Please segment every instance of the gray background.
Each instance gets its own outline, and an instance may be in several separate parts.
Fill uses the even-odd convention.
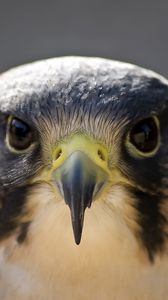
[[[134,0],[130,1],[124,0],[111,1],[105,0],[54,0],[26,0],[0,0],[0,72],[16,65],[35,60],[54,56],[73,55],[102,56],[134,63],[150,68],[168,77],[168,0]]]

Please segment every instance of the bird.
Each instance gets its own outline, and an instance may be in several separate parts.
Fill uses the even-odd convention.
[[[168,293],[168,114],[168,80],[153,71],[131,64],[103,58],[91,57],[66,56],[37,61],[5,71],[0,76],[0,300],[7,300],[91,300],[166,300]]]

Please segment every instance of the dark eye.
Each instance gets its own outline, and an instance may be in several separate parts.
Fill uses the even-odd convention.
[[[129,139],[130,143],[134,145],[138,150],[144,153],[148,153],[154,151],[158,145],[159,131],[158,125],[156,119],[151,117],[143,120],[137,123],[132,129],[130,133]]]
[[[29,125],[17,118],[11,118],[9,121],[7,135],[8,142],[10,146],[16,150],[24,150],[28,148],[31,144],[33,139],[33,136],[31,128],[30,129]]]

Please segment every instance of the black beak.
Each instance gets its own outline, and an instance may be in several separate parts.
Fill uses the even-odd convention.
[[[62,166],[57,169],[54,173],[54,177],[56,181],[57,186],[63,197],[66,203],[69,207],[71,212],[72,225],[76,244],[80,244],[83,226],[85,209],[90,208],[93,200],[104,184],[107,178],[107,175],[105,171],[94,163],[87,155],[80,151],[76,151],[71,154],[63,164]]]

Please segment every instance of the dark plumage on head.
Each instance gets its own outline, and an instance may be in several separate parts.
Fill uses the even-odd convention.
[[[107,150],[107,166],[109,174],[113,174],[113,170],[121,177],[113,183],[109,180],[98,196],[95,201],[102,201],[107,204],[110,196],[110,204],[114,213],[121,214],[117,209],[117,204],[113,205],[113,186],[121,188],[126,205],[132,210],[132,214],[125,217],[124,221],[142,248],[146,249],[151,260],[158,253],[164,253],[167,243],[167,210],[166,206],[168,178],[168,83],[164,78],[151,71],[127,64],[108,60],[93,58],[78,58],[68,57],[66,58],[51,59],[20,67],[2,74],[0,78],[0,197],[1,204],[0,213],[0,238],[4,239],[17,232],[18,241],[23,242],[29,232],[29,228],[36,218],[36,214],[33,207],[29,203],[33,191],[39,186],[46,185],[62,199],[57,185],[53,183],[53,179],[44,179],[43,174],[48,172],[52,167],[54,149],[76,136],[84,136],[103,145]],[[138,152],[127,142],[129,134],[137,123],[150,118],[156,118],[158,127],[158,146],[156,150],[148,155]],[[10,146],[7,137],[10,117],[19,119],[29,126],[32,132],[32,145],[25,151],[16,151]],[[48,201],[54,203],[54,196]]]

